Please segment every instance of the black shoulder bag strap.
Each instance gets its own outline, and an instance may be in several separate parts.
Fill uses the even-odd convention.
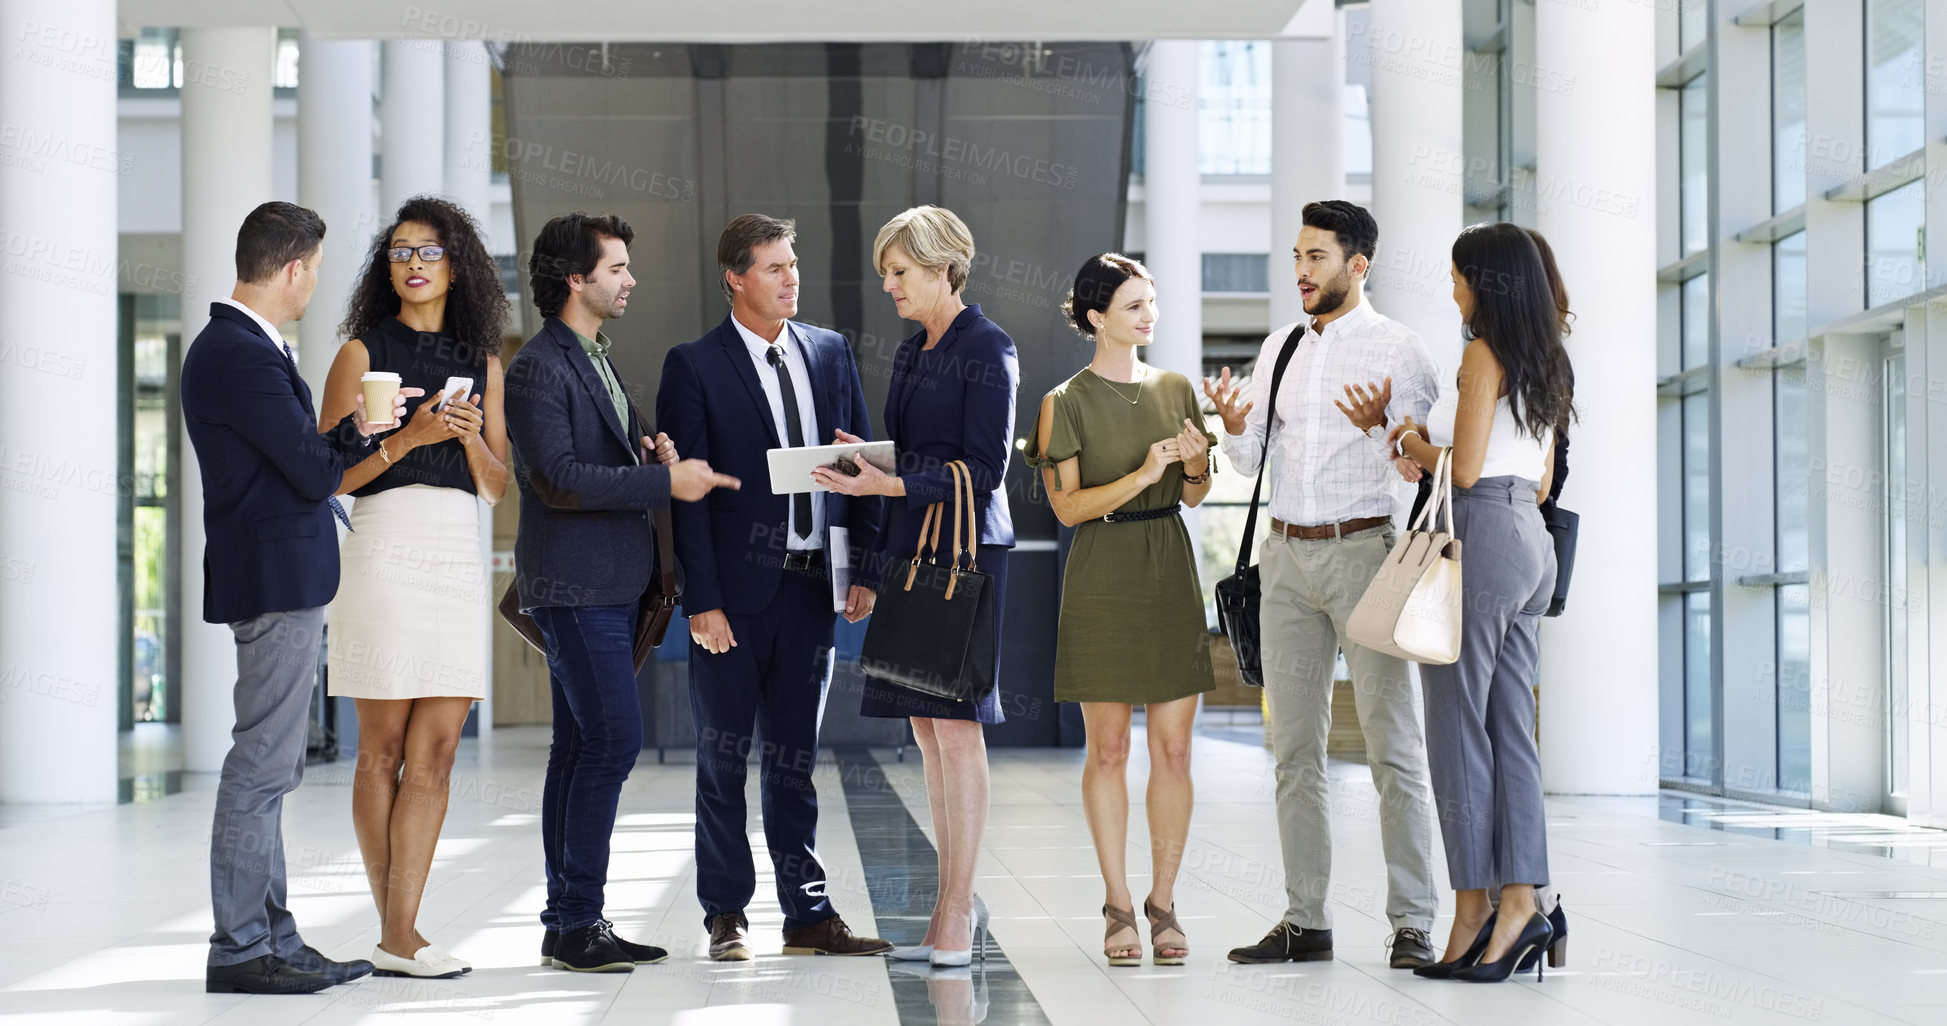
[[[1270,442],[1276,419],[1276,400],[1282,378],[1307,328],[1298,324],[1287,339],[1276,360],[1266,398],[1266,414],[1265,433],[1261,450],[1260,463],[1234,572],[1241,575],[1249,569],[1251,548],[1254,542],[1258,510]]]

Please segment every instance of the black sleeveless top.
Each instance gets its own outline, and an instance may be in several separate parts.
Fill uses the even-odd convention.
[[[421,403],[435,400],[449,376],[471,377],[475,383],[467,395],[484,394],[486,385],[486,354],[480,347],[453,339],[450,335],[418,332],[389,316],[363,342],[368,353],[370,370],[399,373],[402,386],[425,389],[425,396],[406,399],[406,419],[410,418]],[[432,445],[418,447],[398,458],[382,474],[350,494],[363,497],[406,485],[423,484],[477,492],[467,465],[463,442],[454,438]]]

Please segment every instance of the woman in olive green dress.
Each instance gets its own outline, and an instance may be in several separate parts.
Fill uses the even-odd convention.
[[[1064,309],[1077,329],[1096,343],[1092,363],[1043,398],[1028,461],[1040,469],[1052,508],[1062,523],[1077,527],[1064,575],[1056,667],[1055,699],[1082,703],[1088,752],[1082,782],[1085,810],[1105,884],[1105,955],[1114,967],[1141,964],[1141,940],[1126,879],[1126,844],[1129,804],[1126,776],[1133,705],[1145,705],[1150,774],[1146,796],[1153,865],[1151,890],[1144,903],[1156,965],[1179,965],[1188,956],[1187,939],[1176,920],[1173,893],[1194,799],[1189,769],[1191,731],[1199,694],[1214,688],[1193,543],[1178,513],[1181,504],[1196,506],[1210,490],[1210,435],[1204,427],[1193,388],[1184,376],[1142,364],[1135,353],[1150,342],[1158,315],[1152,277],[1140,263],[1112,252],[1090,258],[1078,274]]]

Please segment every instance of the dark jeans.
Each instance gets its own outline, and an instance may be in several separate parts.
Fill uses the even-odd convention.
[[[583,928],[603,917],[605,883],[620,791],[644,744],[632,654],[635,603],[607,606],[537,608],[531,613],[546,643],[553,704],[553,734],[544,786],[541,823],[547,886],[547,904],[540,917],[545,927],[563,933]]]
[[[690,698],[697,739],[696,857],[698,897],[707,921],[716,914],[743,911],[755,894],[756,872],[749,839],[746,788],[748,757],[758,754],[763,827],[786,931],[813,926],[836,914],[826,896],[826,873],[816,850],[817,800],[811,776],[817,760],[818,734],[831,672],[835,618],[826,577],[786,572],[770,605],[758,613],[726,615],[738,645],[724,654],[710,654],[692,642],[690,650]]]

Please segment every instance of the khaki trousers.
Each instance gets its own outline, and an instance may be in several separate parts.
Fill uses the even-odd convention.
[[[1372,777],[1380,798],[1379,821],[1388,879],[1387,916],[1393,928],[1431,929],[1438,908],[1432,869],[1432,807],[1420,697],[1403,661],[1347,642],[1345,625],[1395,539],[1388,525],[1335,539],[1305,540],[1272,534],[1263,545],[1260,559],[1262,648],[1269,717],[1267,731],[1275,758],[1276,806],[1288,901],[1284,921],[1305,929],[1330,929],[1329,895],[1332,858],[1326,751],[1336,655],[1345,652]]]

